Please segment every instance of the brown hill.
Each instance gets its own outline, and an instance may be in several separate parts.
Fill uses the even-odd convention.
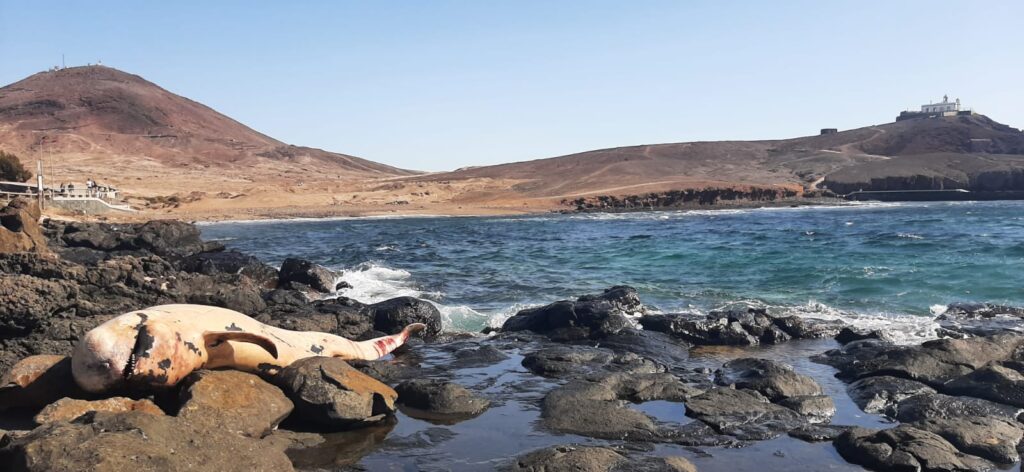
[[[86,66],[39,73],[0,89],[0,147],[31,161],[40,158],[59,162],[46,162],[62,178],[81,181],[93,172],[109,180],[119,180],[113,170],[144,168],[159,174],[195,166],[206,168],[226,178],[241,177],[257,181],[266,176],[282,172],[322,172],[337,178],[359,179],[408,175],[412,172],[351,156],[310,148],[288,145],[256,131],[204,105],[174,94],[137,76],[104,66]]]
[[[601,195],[623,196],[713,187],[740,188],[815,187],[832,174],[860,168],[869,169],[876,176],[890,172],[906,174],[906,167],[893,157],[925,154],[954,153],[975,173],[1021,167],[1021,159],[1007,159],[988,154],[1024,154],[1024,133],[980,115],[908,120],[829,134],[781,140],[676,143],[613,148],[539,160],[464,169],[452,172],[414,177],[407,180],[423,182],[485,179],[500,182],[515,181],[510,192],[524,199],[568,199]],[[509,194],[497,188],[491,190],[481,190],[465,196],[467,200],[508,200]],[[956,178],[962,178],[962,170],[936,164],[935,169],[945,169]],[[909,164],[928,162],[926,158],[905,161]],[[971,153],[984,154],[984,158],[972,157]]]

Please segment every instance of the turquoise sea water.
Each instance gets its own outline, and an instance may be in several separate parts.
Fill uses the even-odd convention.
[[[297,256],[343,271],[342,278],[354,286],[339,293],[369,303],[401,295],[425,297],[439,304],[451,328],[473,330],[498,323],[520,309],[623,284],[636,286],[644,301],[659,311],[703,311],[739,304],[767,306],[773,311],[828,318],[841,317],[866,325],[887,325],[909,337],[928,337],[933,315],[950,302],[979,301],[1024,306],[1024,202],[940,202],[795,208],[513,217],[354,219],[216,223],[202,226],[204,238],[217,240],[276,265],[289,256]]]

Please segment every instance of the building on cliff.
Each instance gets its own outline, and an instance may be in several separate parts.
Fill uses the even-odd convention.
[[[964,115],[974,115],[973,111],[969,109],[962,109],[960,99],[956,98],[954,102],[949,101],[948,95],[944,95],[941,103],[932,103],[921,105],[920,111],[911,111],[909,110],[901,112],[895,121],[899,121],[909,119]]]

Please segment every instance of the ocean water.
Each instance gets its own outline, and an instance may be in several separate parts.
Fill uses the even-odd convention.
[[[821,207],[508,217],[421,217],[227,222],[201,225],[203,235],[277,265],[288,256],[305,258],[343,272],[340,278],[354,286],[337,294],[369,303],[403,295],[423,297],[439,305],[449,329],[474,330],[497,325],[520,309],[589,293],[620,283],[636,287],[645,303],[658,312],[701,312],[728,307],[763,306],[775,313],[821,318],[841,318],[864,327],[884,327],[906,343],[934,336],[934,318],[948,303],[972,301],[1024,306],[1024,202],[936,202],[932,203],[875,203]]]

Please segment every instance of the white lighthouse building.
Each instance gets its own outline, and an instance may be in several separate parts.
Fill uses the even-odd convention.
[[[921,106],[921,113],[937,113],[956,112],[960,111],[961,106],[959,97],[953,102],[948,101],[948,95],[944,95],[942,103],[932,103]]]

